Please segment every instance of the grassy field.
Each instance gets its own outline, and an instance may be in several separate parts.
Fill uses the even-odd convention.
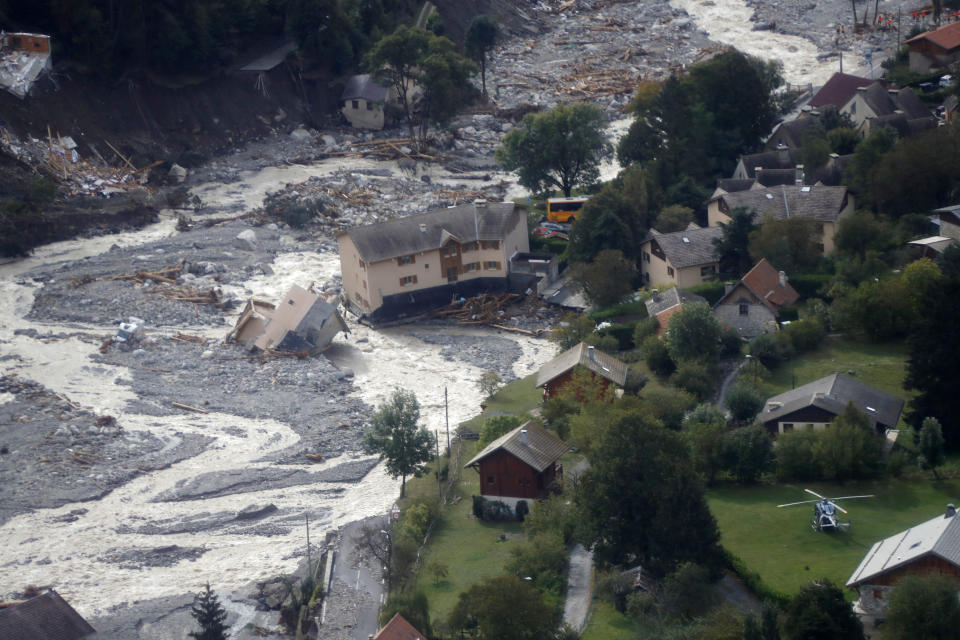
[[[946,503],[960,501],[960,478],[938,481],[922,479],[903,480],[887,479],[838,485],[819,483],[748,487],[728,487],[711,490],[707,495],[710,507],[720,526],[723,545],[742,559],[751,570],[756,571],[772,589],[792,595],[814,578],[826,577],[841,585],[845,583],[874,542],[943,513]],[[776,505],[806,499],[805,486],[826,496],[876,494],[876,499],[853,500],[840,503],[851,512],[840,521],[852,523],[846,530],[835,534],[814,532],[811,528],[812,504],[777,509]]]
[[[641,627],[639,622],[635,619],[618,612],[611,603],[595,598],[593,603],[586,627],[581,636],[581,640],[624,640],[638,637]]]
[[[542,390],[536,388],[536,373],[524,378],[516,380],[502,387],[487,403],[482,413],[464,422],[460,426],[479,433],[484,418],[503,413],[507,413],[525,416],[532,410],[538,407],[542,399]]]
[[[781,365],[760,385],[762,395],[769,397],[834,373],[847,373],[852,371],[858,380],[908,401],[916,393],[903,390],[903,383],[906,373],[907,351],[905,343],[867,344],[843,338],[826,338],[819,349]],[[748,378],[751,374],[751,363],[747,363],[742,374]]]

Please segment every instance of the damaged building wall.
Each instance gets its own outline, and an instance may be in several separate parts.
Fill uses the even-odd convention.
[[[324,300],[312,287],[306,289],[294,284],[277,306],[261,301],[249,300],[235,327],[227,336],[228,340],[234,340],[250,349],[269,350],[318,351],[328,346],[338,332],[349,330],[334,306]]]

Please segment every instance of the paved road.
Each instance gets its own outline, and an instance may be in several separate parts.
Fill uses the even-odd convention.
[[[579,632],[584,628],[590,608],[592,593],[592,578],[593,558],[592,553],[578,543],[573,549],[570,556],[569,565],[567,595],[563,615],[563,622]]]

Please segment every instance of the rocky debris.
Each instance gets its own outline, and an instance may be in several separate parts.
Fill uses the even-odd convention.
[[[127,431],[111,416],[99,416],[72,403],[35,382],[4,375],[0,380],[0,394],[11,394],[14,398],[0,405],[0,423],[5,425],[0,442],[8,451],[0,468],[0,483],[3,499],[0,503],[0,524],[17,514],[38,508],[55,508],[69,503],[96,500],[142,473],[164,467],[202,452],[210,439],[200,436],[161,437],[141,431]],[[68,515],[56,517],[54,521],[67,522],[83,518],[86,509],[74,509]]]
[[[428,344],[442,345],[441,354],[449,361],[461,361],[486,371],[496,371],[505,383],[516,379],[512,365],[522,354],[521,348],[512,340],[506,338],[465,336],[461,335],[453,336],[435,332],[431,333],[416,331],[410,334]]]
[[[280,511],[266,515],[254,524],[247,520],[238,520],[235,513],[227,511],[211,513],[204,512],[190,515],[142,521],[117,527],[117,534],[164,535],[190,534],[209,532],[215,535],[231,534],[254,535],[265,537],[288,535],[294,528],[303,526],[304,513],[301,509],[295,513]],[[321,526],[330,521],[331,509],[314,509],[309,511],[311,521]]]
[[[186,560],[194,561],[205,553],[206,549],[199,547],[181,547],[177,545],[170,545],[145,549],[134,548],[126,549],[115,549],[97,559],[102,562],[107,562],[119,565],[123,569],[141,570],[145,567],[169,567]]]
[[[262,518],[267,515],[277,511],[277,506],[271,503],[264,505],[249,505],[238,512],[236,516],[236,520],[254,520]]]

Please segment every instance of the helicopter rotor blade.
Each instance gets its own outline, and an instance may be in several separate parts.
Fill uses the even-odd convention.
[[[804,491],[810,494],[815,496],[820,499],[826,499],[826,497],[816,492],[809,489],[804,489]]]
[[[819,502],[819,500],[806,500],[808,501],[803,501],[791,503],[789,503],[777,505],[778,508],[781,507],[796,506],[794,505],[807,504],[812,503]]]
[[[843,496],[844,497],[831,498],[831,501],[850,499],[869,498],[874,498],[876,495],[871,494],[869,495]]]
[[[848,514],[848,511],[836,504],[835,504],[832,500],[828,503],[840,511],[845,514]]]

